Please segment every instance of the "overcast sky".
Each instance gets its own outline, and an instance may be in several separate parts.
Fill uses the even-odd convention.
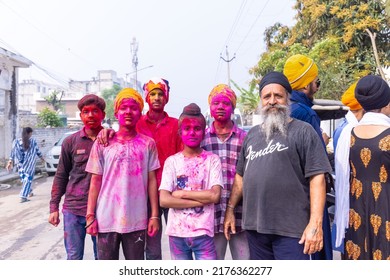
[[[256,64],[260,55],[265,49],[263,34],[265,29],[277,22],[292,26],[295,13],[292,7],[295,1],[291,0],[190,0],[42,0],[0,0],[0,46],[20,54],[57,76],[59,81],[65,83],[68,79],[81,80],[88,80],[97,75],[97,70],[115,70],[120,78],[134,71],[132,64],[131,41],[135,37],[138,42],[138,71],[137,79],[144,82],[150,77],[159,76],[169,80],[171,87],[170,100],[166,108],[169,114],[176,117],[181,113],[183,107],[192,102],[198,103],[204,112],[208,107],[207,97],[213,86],[219,83],[227,83],[227,63],[220,59],[220,53],[227,60],[226,51],[227,45],[230,58],[235,57],[230,64],[230,78],[243,87],[247,87],[251,77],[247,70]],[[27,78],[42,78],[31,69],[27,74]]]

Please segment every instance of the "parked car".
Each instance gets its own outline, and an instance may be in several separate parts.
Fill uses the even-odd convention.
[[[78,131],[73,131],[69,132],[66,132],[54,145],[46,154],[45,157],[46,164],[45,162],[46,171],[49,176],[51,176],[55,175],[59,161],[59,159],[61,152],[61,147],[63,142],[65,138]]]

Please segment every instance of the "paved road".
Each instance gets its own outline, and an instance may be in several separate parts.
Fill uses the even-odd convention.
[[[34,195],[29,202],[23,203],[19,203],[19,199],[18,194],[21,186],[19,182],[15,181],[11,188],[0,190],[0,260],[62,260],[66,259],[66,255],[63,243],[63,225],[62,221],[57,228],[48,223],[50,194],[53,177],[43,177],[34,181],[33,184]],[[85,259],[93,260],[93,256],[92,243],[90,238],[86,238]],[[167,237],[163,234],[163,259],[170,259]]]

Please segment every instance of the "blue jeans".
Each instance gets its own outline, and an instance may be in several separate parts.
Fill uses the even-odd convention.
[[[172,260],[193,260],[193,253],[196,260],[216,260],[217,256],[213,237],[204,235],[196,237],[181,237],[169,236],[169,242],[171,257]]]
[[[247,234],[251,260],[310,260],[310,255],[303,253],[304,248],[304,244],[298,244],[300,238],[296,238],[288,237],[272,234],[264,234],[251,230],[246,230]]]
[[[243,231],[235,234],[231,234],[229,242],[225,237],[224,233],[219,232],[214,234],[214,241],[216,249],[217,255],[217,260],[224,260],[226,255],[227,245],[229,245],[230,252],[233,260],[249,260],[250,255],[249,251],[249,247],[247,237],[245,231]]]
[[[67,260],[82,260],[84,255],[84,248],[86,233],[86,228],[85,230],[86,222],[86,217],[82,216],[75,215],[63,209],[64,223],[64,239],[65,247],[67,254]],[[92,235],[93,250],[95,259],[97,259],[97,248],[96,237]]]

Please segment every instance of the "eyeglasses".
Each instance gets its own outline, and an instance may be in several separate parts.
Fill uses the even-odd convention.
[[[319,86],[320,88],[321,83],[322,82],[318,79],[316,82],[317,89]]]

